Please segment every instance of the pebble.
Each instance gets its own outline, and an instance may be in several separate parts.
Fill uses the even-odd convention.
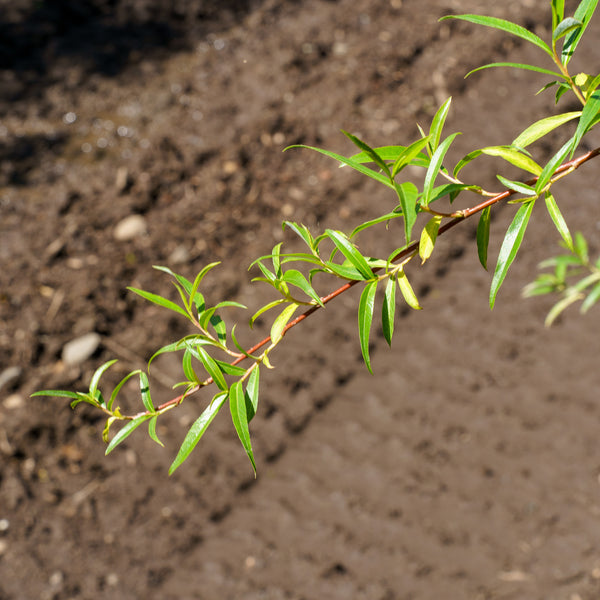
[[[89,358],[96,350],[100,344],[101,339],[100,335],[94,332],[91,332],[74,339],[65,344],[62,351],[62,359],[65,364],[70,365],[76,365],[80,364]]]
[[[135,214],[137,215],[131,215],[123,219],[115,226],[114,233],[115,239],[119,241],[127,241],[146,234],[147,230],[147,226],[146,221],[143,216]]]
[[[22,371],[20,367],[14,366],[6,369],[0,372],[0,389],[2,389],[5,385],[9,383],[13,380],[19,377]]]
[[[23,397],[18,394],[12,394],[7,396],[3,402],[3,406],[8,410],[16,409],[23,405],[24,401]]]

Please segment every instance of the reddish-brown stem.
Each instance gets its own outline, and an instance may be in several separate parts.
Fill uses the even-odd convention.
[[[495,204],[512,196],[518,192],[506,190],[477,205],[461,211],[461,216],[456,217],[441,226],[438,232],[438,237],[468,218]],[[569,170],[575,170],[581,165],[600,154],[600,147],[559,166],[553,174],[557,175]],[[354,280],[348,282],[321,299],[323,306],[332,300],[360,282],[360,280]],[[288,323],[284,330],[284,334],[318,310],[321,306],[315,305]],[[185,394],[179,396],[159,406],[156,410],[162,410],[178,404],[187,396],[199,390],[203,386],[195,386]],[[419,243],[414,242],[395,257],[393,263],[399,262],[418,249]],[[271,338],[267,337],[248,350],[247,354],[251,355],[270,342]],[[243,355],[235,359],[231,364],[236,365],[245,360],[247,356]],[[539,178],[535,177],[525,183],[532,186]],[[209,384],[213,380],[209,379],[204,384]],[[377,267],[374,272],[380,271]]]

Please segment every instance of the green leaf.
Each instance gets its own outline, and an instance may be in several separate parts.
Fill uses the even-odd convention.
[[[259,365],[257,364],[252,371],[248,379],[246,394],[249,405],[247,401],[247,408],[248,422],[250,422],[257,412],[259,396]]]
[[[430,257],[433,251],[442,219],[438,214],[430,219],[422,231],[419,246],[419,255],[422,261],[422,264]]]
[[[533,44],[541,49],[553,59],[553,54],[551,48],[540,38],[525,28],[521,26],[506,20],[493,17],[470,14],[464,14],[462,15],[449,15],[441,18],[440,20],[451,19],[457,19],[467,21],[476,24],[498,29],[521,38]]]
[[[522,182],[519,182],[508,179],[500,175],[497,175],[498,180],[507,188],[516,192],[523,194],[527,196],[536,196],[537,194],[534,188],[531,186]]]
[[[196,373],[193,367],[192,362],[192,358],[194,355],[189,348],[185,350],[182,360],[182,367],[184,374],[188,381],[188,382],[197,384],[200,383],[200,379]]]
[[[393,337],[395,313],[396,309],[395,299],[396,291],[396,278],[393,274],[388,277],[382,309],[382,326],[384,335],[387,342],[391,347],[392,336]]]
[[[567,308],[571,305],[583,298],[583,294],[573,293],[564,297],[552,307],[547,316],[544,323],[546,327],[550,327],[559,315]]]
[[[600,298],[600,283],[598,283],[592,289],[588,295],[583,302],[581,308],[581,313],[585,314]]]
[[[215,361],[202,347],[199,346],[195,348],[197,358],[201,361],[204,367],[215,383],[222,391],[227,391],[228,387],[223,375],[223,373]]]
[[[513,147],[524,148],[546,135],[558,127],[582,115],[580,111],[574,111],[541,119],[525,129],[512,143]]]
[[[391,212],[374,219],[365,222],[356,227],[352,232],[348,238],[352,238],[360,232],[372,226],[398,218],[403,217],[402,213],[398,212]]]
[[[405,239],[407,244],[410,243],[412,230],[417,218],[417,202],[419,193],[416,185],[411,182],[406,182],[400,185],[396,185],[396,190],[404,219]]]
[[[360,297],[358,313],[359,335],[361,350],[364,361],[370,373],[373,374],[370,363],[369,348],[369,341],[374,309],[374,301],[378,280],[367,283]]]
[[[490,223],[491,207],[488,206],[482,211],[477,228],[477,240],[478,256],[483,268],[487,270],[487,259],[489,242],[490,228]]]
[[[152,417],[152,415],[141,415],[131,420],[123,427],[119,431],[114,437],[108,446],[104,454],[107,455],[117,446],[121,443],[140,425]]]
[[[409,306],[415,310],[421,310],[422,308],[419,304],[418,300],[410,283],[403,269],[400,269],[397,274],[397,279],[399,288],[402,294],[404,299]]]
[[[587,242],[585,238],[580,232],[576,232],[574,242],[575,252],[578,258],[582,264],[587,264],[589,261],[589,255],[588,246]]]
[[[127,287],[127,289],[137,294],[147,300],[153,303],[173,311],[182,315],[187,319],[191,320],[190,316],[183,308],[171,301],[159,295],[135,288],[131,287]]]
[[[250,327],[254,327],[253,326],[256,320],[260,315],[269,310],[286,302],[286,300],[282,298],[271,302],[264,306],[259,309],[251,318],[249,322]]]
[[[454,175],[457,176],[461,169],[473,160],[482,154],[499,157],[512,164],[535,175],[539,175],[543,168],[525,154],[524,154],[517,148],[510,146],[492,146],[476,150],[471,152],[461,159],[454,169]]]
[[[510,62],[494,62],[481,66],[470,71],[465,75],[465,79],[474,73],[489,68],[506,67],[537,72],[549,75],[553,77],[566,78],[561,73],[533,65]]]
[[[430,140],[430,146],[432,155],[437,150],[441,136],[442,130],[446,120],[449,110],[452,98],[450,96],[442,105],[433,118],[429,136]]]
[[[430,141],[430,135],[417,140],[401,151],[396,158],[392,168],[391,177],[393,179],[408,165],[414,160]]]
[[[241,367],[216,359],[215,361],[223,373],[237,377],[244,375],[247,370]]]
[[[568,249],[574,252],[573,239],[565,221],[552,194],[548,192],[546,195],[546,207],[554,225],[564,241]]]
[[[573,139],[569,139],[545,166],[540,175],[535,185],[535,189],[537,194],[541,193],[550,181],[556,170],[567,156],[573,143]]]
[[[551,0],[552,16],[552,26],[553,32],[557,26],[564,18],[564,0]]]
[[[563,47],[561,56],[563,65],[567,66],[590,21],[598,3],[598,0],[582,0],[579,5],[574,14],[574,18],[582,22],[583,26],[571,32],[566,38]]]
[[[117,360],[113,359],[101,365],[94,373],[91,379],[89,387],[89,394],[95,398],[98,387],[99,382],[101,377],[111,366],[117,362]]]
[[[336,247],[352,264],[361,274],[365,280],[373,279],[374,275],[366,260],[362,255],[343,233],[335,230],[327,229],[325,232],[328,237],[332,240]]]
[[[589,97],[584,107],[575,133],[573,138],[571,152],[571,158],[584,135],[589,131],[600,111],[600,91],[595,91]]]
[[[41,396],[48,397],[62,397],[74,399],[82,399],[87,396],[85,394],[63,390],[40,390],[42,391],[37,391],[31,394],[31,397]]]
[[[246,406],[246,398],[239,380],[232,384],[229,394],[230,402],[230,410],[233,423],[239,438],[251,462],[255,475],[256,473],[256,466],[253,454],[250,437],[248,423],[248,418]]]
[[[489,299],[490,309],[493,309],[497,294],[515,257],[522,242],[535,202],[533,199],[520,207],[507,231],[500,250],[496,267],[491,286]]]
[[[210,404],[196,420],[192,425],[187,433],[175,459],[169,469],[169,476],[184,462],[193,450],[208,427],[223,405],[228,396],[228,392],[221,392],[214,396]]]
[[[326,268],[330,270],[334,274],[339,277],[342,278],[355,281],[364,281],[364,277],[355,267],[349,266],[347,264],[339,265],[331,261],[326,261],[325,264]]]
[[[139,374],[140,382],[140,390],[144,406],[149,413],[154,413],[154,408],[151,397],[148,377],[146,373],[141,370]]]
[[[430,164],[427,170],[425,178],[422,198],[421,202],[423,206],[428,206],[431,199],[435,180],[441,167],[446,154],[452,142],[459,133],[454,133],[447,137],[438,147],[432,156]]]
[[[217,314],[213,314],[210,318],[209,321],[217,335],[219,342],[225,346],[226,342],[227,334],[225,321]]]
[[[388,177],[372,169],[363,166],[362,164],[344,156],[319,148],[303,145],[295,145],[288,148],[303,148],[312,150],[318,152],[336,160],[344,165],[349,166],[355,170],[391,188],[394,188]]]
[[[314,251],[314,239],[308,228],[302,224],[299,225],[296,223],[288,221],[284,221],[282,228],[288,227],[302,239],[310,249]]]
[[[271,343],[276,344],[282,339],[285,328],[299,306],[297,303],[289,303],[283,310],[273,323],[270,331]]]
[[[373,162],[383,171],[390,177],[390,171],[388,166],[375,150],[363,141],[351,134],[347,132],[342,130],[342,133],[347,137],[359,148],[368,155]]]
[[[281,268],[280,252],[282,244],[282,241],[273,248],[271,258],[272,258],[273,268],[275,274],[277,278],[280,278],[282,273]]]
[[[156,428],[158,416],[158,414],[150,419],[149,424],[148,430],[150,438],[160,446],[164,447],[164,444],[160,440],[156,432]]]
[[[320,297],[301,272],[297,270],[291,269],[284,273],[283,277],[283,281],[300,289],[308,296],[316,302],[319,306],[323,307],[324,305]]]
[[[142,372],[138,368],[138,370],[133,371],[126,375],[116,386],[111,394],[107,407],[109,411],[112,410],[113,405],[116,398],[119,392],[125,383],[132,377]]]
[[[568,17],[560,22],[554,30],[552,38],[554,43],[555,42],[568,33],[576,29],[580,29],[584,24],[579,20],[571,17]]]

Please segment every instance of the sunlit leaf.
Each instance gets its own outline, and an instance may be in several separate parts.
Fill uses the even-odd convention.
[[[114,359],[101,365],[94,373],[90,381],[89,388],[89,392],[92,397],[95,397],[100,379],[104,373],[113,365],[118,361]]]
[[[419,255],[423,264],[431,255],[434,248],[442,217],[436,215],[430,219],[422,231],[419,246]]]
[[[359,331],[359,337],[362,354],[365,364],[371,374],[373,373],[370,362],[369,347],[370,332],[372,323],[374,308],[374,301],[378,280],[367,283],[360,297],[358,313]]]
[[[357,137],[347,132],[342,130],[342,133],[347,137],[359,148],[368,155],[375,164],[390,177],[390,171],[388,166],[375,150],[363,141]]]
[[[254,327],[253,326],[257,318],[265,312],[286,302],[287,301],[283,298],[273,301],[262,307],[252,316],[249,322],[250,327]]]
[[[574,18],[580,21],[584,24],[579,28],[569,33],[566,37],[561,54],[562,62],[565,66],[568,64],[588,25],[597,6],[599,0],[582,0],[578,6],[574,14]]]
[[[147,411],[154,414],[154,408],[150,392],[150,387],[148,377],[146,373],[141,370],[139,374],[140,382],[140,390],[143,404]]]
[[[497,179],[507,188],[516,192],[523,194],[527,196],[536,196],[537,194],[534,188],[531,186],[522,182],[513,181],[500,175],[496,175]]]
[[[114,448],[120,444],[140,425],[152,417],[152,415],[140,415],[132,420],[128,421],[126,425],[121,428],[118,432],[113,438],[106,449],[105,454],[108,455]]]
[[[169,476],[185,461],[193,450],[208,427],[223,405],[228,396],[228,392],[222,392],[215,395],[211,403],[196,420],[192,425],[187,433],[175,459],[169,469]]]
[[[316,302],[320,306],[324,306],[320,297],[301,272],[297,270],[291,269],[284,273],[283,278],[284,281],[289,284],[299,288],[308,296]]]
[[[588,131],[596,119],[600,112],[600,91],[595,91],[589,97],[584,107],[575,133],[573,138],[571,152],[571,158],[583,137]]]
[[[334,243],[336,247],[352,264],[361,274],[365,280],[372,279],[374,275],[366,260],[347,237],[342,232],[334,230],[327,229],[325,233]]]
[[[417,140],[401,151],[396,158],[392,170],[391,175],[392,179],[414,160],[430,141],[430,135]]]
[[[299,305],[296,303],[289,303],[283,310],[273,323],[271,327],[270,336],[273,344],[277,344],[283,336],[286,327]]]
[[[419,303],[416,295],[403,269],[400,269],[397,274],[397,278],[398,286],[406,303],[415,310],[421,310],[421,307]]]
[[[111,394],[109,401],[107,405],[108,410],[112,410],[113,405],[116,398],[121,389],[126,382],[132,377],[142,372],[138,369],[127,374],[116,386]]]
[[[248,379],[246,393],[249,404],[247,402],[247,410],[248,422],[250,422],[257,412],[259,396],[259,365],[257,364],[252,371]]]
[[[568,33],[580,28],[584,25],[580,20],[570,17],[568,17],[560,22],[556,27],[553,32],[552,38],[554,42],[555,42]]]
[[[522,205],[517,212],[507,231],[500,250],[496,267],[491,286],[489,301],[491,310],[493,309],[497,294],[515,257],[522,242],[535,202],[536,201],[532,200]]]
[[[419,193],[416,185],[411,182],[406,182],[396,186],[396,190],[404,219],[405,239],[407,244],[410,243],[412,232],[417,216],[417,202]]]
[[[553,55],[551,48],[540,38],[525,28],[521,26],[506,20],[493,17],[470,14],[465,14],[461,15],[449,15],[441,18],[440,20],[451,19],[457,19],[467,21],[476,24],[486,26],[504,31],[527,41],[538,47],[548,54],[552,59]]]
[[[519,148],[524,148],[531,144],[563,124],[581,116],[581,111],[575,111],[552,116],[542,119],[534,123],[525,129],[511,144]]]
[[[223,373],[213,358],[201,347],[196,347],[197,356],[210,376],[211,376],[214,382],[221,390],[226,391],[228,387],[223,375]]]
[[[570,232],[561,212],[560,211],[555,199],[552,194],[548,193],[545,196],[545,200],[547,209],[557,230],[563,239],[567,247],[572,251],[574,251],[573,240]]]
[[[152,440],[164,448],[164,445],[157,435],[156,430],[158,414],[150,419],[148,428],[149,436]]]
[[[135,288],[131,287],[127,287],[127,289],[137,294],[147,300],[153,303],[173,311],[182,315],[187,319],[191,320],[190,315],[183,308],[171,301],[159,295]]]
[[[452,142],[459,133],[454,133],[447,137],[438,147],[431,158],[431,162],[427,170],[424,183],[422,198],[421,202],[423,206],[428,206],[431,199],[435,181],[441,167],[446,154]]]
[[[600,300],[600,283],[598,283],[590,292],[583,302],[581,308],[581,313],[585,314],[592,306]]]
[[[541,173],[535,185],[535,189],[537,194],[541,193],[550,181],[556,170],[567,156],[571,148],[573,141],[571,138],[560,149],[547,163]]]
[[[442,105],[438,110],[433,118],[429,136],[431,152],[432,154],[438,149],[442,131],[444,125],[449,111],[452,98],[450,96]]]

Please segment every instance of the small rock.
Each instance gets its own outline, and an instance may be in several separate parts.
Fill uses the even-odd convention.
[[[169,256],[169,262],[173,264],[180,264],[188,262],[190,259],[190,255],[186,247],[182,245],[178,245]]]
[[[0,372],[0,388],[1,390],[4,386],[20,376],[22,371],[20,367],[14,366],[6,369]]]
[[[3,406],[8,410],[12,410],[18,408],[23,405],[24,400],[22,396],[18,394],[12,394],[7,396],[3,402]]]
[[[115,186],[118,192],[124,192],[130,185],[130,181],[129,172],[127,167],[118,167],[115,180]]]
[[[123,219],[115,226],[114,233],[115,239],[119,241],[127,241],[146,234],[147,230],[146,221],[143,216],[135,214],[137,215],[131,215]]]
[[[101,339],[100,335],[94,332],[91,332],[68,342],[63,348],[62,353],[62,359],[65,364],[70,365],[76,365],[81,363],[88,359],[96,350],[100,344]]]

